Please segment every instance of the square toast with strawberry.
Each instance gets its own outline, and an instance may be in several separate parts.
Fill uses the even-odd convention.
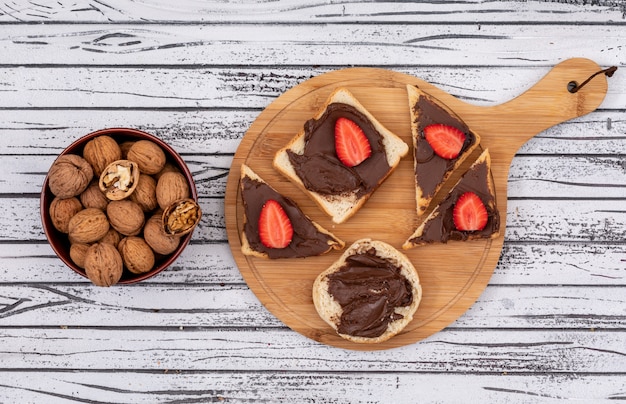
[[[336,223],[343,223],[356,213],[364,204],[372,194],[395,169],[401,160],[408,152],[409,147],[401,138],[381,124],[346,88],[337,88],[329,97],[314,117],[305,123],[302,130],[284,147],[275,154],[273,165],[278,171],[307,194]]]

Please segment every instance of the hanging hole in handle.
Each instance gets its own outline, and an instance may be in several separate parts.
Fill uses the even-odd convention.
[[[568,92],[573,93],[577,92],[576,91],[577,86],[578,88],[578,83],[574,81],[570,81],[567,85],[567,88]]]

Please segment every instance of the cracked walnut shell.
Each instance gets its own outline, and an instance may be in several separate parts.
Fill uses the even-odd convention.
[[[116,248],[111,244],[105,243],[96,243],[89,247],[85,255],[84,266],[85,272],[87,276],[95,285],[105,287],[111,286],[119,282],[123,273],[123,262],[120,254]]]
[[[131,195],[137,187],[140,172],[136,163],[128,160],[117,160],[106,167],[100,176],[99,183],[99,187],[108,199],[114,201],[123,199]]]
[[[85,159],[77,155],[69,154],[58,157],[52,165],[48,173],[48,186],[53,194],[61,198],[68,198],[76,196],[83,192],[88,186],[94,176],[92,167]]]
[[[174,236],[179,237],[189,233],[193,230],[200,221],[202,212],[198,204],[193,199],[182,199],[171,204],[163,211],[163,226],[165,233]]]

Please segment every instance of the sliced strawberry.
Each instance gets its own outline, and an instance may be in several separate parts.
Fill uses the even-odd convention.
[[[462,148],[466,138],[466,135],[458,129],[454,127],[442,124],[432,124],[424,127],[424,134],[426,139],[436,154],[445,159],[452,159],[458,156]]]
[[[466,192],[459,197],[454,207],[453,214],[453,219],[455,227],[459,230],[464,231],[478,231],[484,229],[487,223],[488,217],[487,211],[482,201],[479,196],[472,192]]]
[[[343,117],[337,119],[335,126],[335,146],[337,155],[340,161],[346,166],[351,167],[358,165],[368,158],[371,154],[371,146],[366,136],[360,127],[353,121]]]
[[[258,224],[260,241],[264,246],[271,248],[284,248],[288,246],[292,239],[293,233],[293,228],[287,215],[280,203],[270,198],[263,206],[259,216],[259,220]]]

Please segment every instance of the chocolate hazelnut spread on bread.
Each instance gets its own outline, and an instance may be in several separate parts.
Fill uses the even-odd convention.
[[[331,103],[325,110],[322,116],[318,119],[311,119],[305,123],[304,128],[305,143],[304,152],[299,154],[287,149],[289,159],[297,174],[308,190],[324,195],[339,195],[349,192],[354,192],[359,197],[372,191],[387,174],[390,169],[386,156],[381,134],[365,116],[355,108],[349,105],[341,103]],[[356,167],[348,167],[339,160],[335,148],[335,122],[340,117],[345,117],[356,123],[364,132],[371,146],[372,155]]]
[[[487,239],[496,237],[499,233],[500,223],[500,216],[496,205],[495,190],[490,169],[491,164],[488,150],[486,149],[449,192],[443,201],[439,203],[431,213],[422,223],[411,237],[403,245],[404,250],[415,246],[433,243],[445,243],[451,240],[458,240],[462,241],[474,239]],[[487,212],[487,219],[486,224],[483,229],[472,231],[459,230],[455,225],[453,214],[454,207],[461,196],[468,192],[474,193],[479,197]]]
[[[454,170],[458,167],[479,143],[480,137],[475,133],[452,111],[433,97],[425,93],[416,87],[409,85],[407,87],[411,117],[411,124],[414,148],[414,161],[417,209],[418,216],[424,214],[435,195]],[[441,124],[457,129],[465,135],[465,140],[457,157],[449,159],[444,158],[437,155],[425,137],[424,130],[428,125]]]
[[[396,307],[409,306],[412,301],[411,284],[401,273],[399,268],[391,262],[376,255],[376,249],[372,247],[367,251],[349,256],[345,260],[345,264],[337,271],[328,275],[329,284],[327,290],[342,307],[342,312],[338,326],[338,333],[371,338],[381,336],[387,329],[389,323],[404,317],[394,311]]]
[[[265,182],[246,166],[243,166],[240,186],[245,215],[245,222],[242,237],[242,249],[245,254],[274,259],[279,258],[296,258],[320,255],[334,249],[343,248],[344,243],[305,215],[293,200],[279,193]],[[263,205],[270,199],[278,201],[286,213],[293,228],[293,238],[286,248],[271,248],[264,245],[261,241],[259,234],[259,218]]]

